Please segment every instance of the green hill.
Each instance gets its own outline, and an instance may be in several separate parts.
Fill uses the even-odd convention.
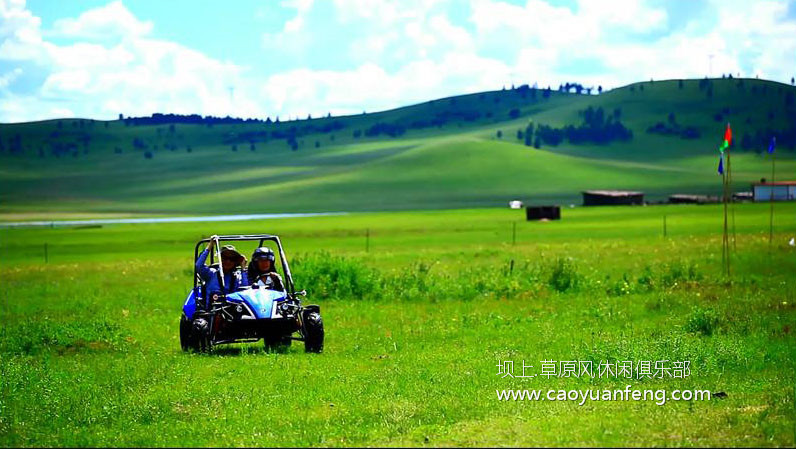
[[[674,193],[718,193],[721,180],[716,173],[717,151],[726,123],[731,121],[735,139],[733,165],[736,190],[748,190],[748,183],[770,175],[770,158],[764,154],[771,135],[778,135],[777,178],[796,178],[796,111],[794,87],[750,78],[641,82],[594,96],[524,87],[446,98],[384,112],[275,123],[173,123],[173,119],[101,121],[74,119],[0,125],[0,212],[5,218],[27,213],[115,213],[204,214],[415,209],[502,206],[515,197],[530,203],[579,203],[582,189],[637,189],[653,200]],[[529,122],[533,123],[531,140],[524,137]],[[618,139],[623,129],[633,135]],[[556,133],[564,140],[553,145]]]

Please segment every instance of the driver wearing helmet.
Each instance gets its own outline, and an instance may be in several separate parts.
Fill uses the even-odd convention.
[[[214,250],[217,243],[217,236],[212,236],[207,248],[200,254],[196,262],[196,271],[205,284],[203,289],[206,294],[205,301],[214,293],[221,293],[225,294],[235,292],[238,288],[248,286],[249,283],[245,268],[246,258],[231,245],[226,245],[222,247],[220,251],[221,261],[220,268],[218,265],[206,266],[205,262],[209,253]],[[224,276],[223,289],[221,283],[221,277],[222,271]],[[201,306],[205,304],[197,304]]]
[[[249,284],[256,284],[271,290],[284,291],[284,285],[281,276],[275,271],[275,256],[273,251],[267,247],[260,247],[255,249],[252,255],[252,259],[247,270]]]

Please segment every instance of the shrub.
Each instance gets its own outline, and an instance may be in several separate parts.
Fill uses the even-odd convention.
[[[554,265],[548,281],[550,287],[559,292],[563,292],[577,288],[580,282],[580,277],[572,260],[567,258],[559,258]]]
[[[720,320],[718,314],[712,309],[704,309],[697,307],[692,310],[692,311],[686,322],[685,328],[688,332],[697,333],[707,336],[711,336],[717,329]]]

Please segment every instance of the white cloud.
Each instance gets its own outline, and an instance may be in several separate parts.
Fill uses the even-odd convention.
[[[112,37],[128,38],[147,34],[153,29],[153,23],[149,21],[140,21],[126,8],[120,0],[116,0],[104,6],[86,11],[76,18],[66,18],[57,20],[54,25],[54,33],[58,35],[91,39],[106,39]]]
[[[156,112],[193,113],[212,115],[255,116],[263,112],[257,102],[244,93],[231,98],[230,87],[241,85],[244,90],[253,90],[241,76],[242,67],[208,57],[200,52],[172,42],[147,37],[152,23],[137,20],[119,1],[81,14],[77,19],[57,21],[57,32],[94,39],[111,28],[120,39],[113,43],[79,41],[68,45],[57,45],[41,38],[40,21],[26,10],[23,3],[0,0],[0,15],[3,19],[3,41],[0,47],[0,61],[4,64],[25,61],[34,63],[44,74],[44,81],[36,92],[27,96],[6,95],[1,99],[5,106],[0,109],[0,121],[16,121],[49,118],[64,114],[103,118],[111,118],[120,113],[127,115],[146,115]],[[14,18],[12,25],[4,19]],[[47,106],[49,100],[58,107]],[[12,83],[10,76],[5,84]]]
[[[152,37],[155,23],[137,18],[119,0],[55,22],[52,30],[42,30],[40,20],[19,0],[0,0],[0,122],[47,118],[63,114],[104,118],[165,112],[243,116],[300,117],[379,110],[450,95],[500,88],[504,85],[539,82],[540,87],[570,81],[610,88],[638,80],[705,76],[711,53],[714,76],[725,72],[788,81],[796,70],[796,21],[786,19],[787,4],[776,0],[715,2],[706,8],[716,17],[696,19],[676,32],[667,32],[671,21],[665,10],[640,0],[609,2],[580,1],[574,9],[533,0],[517,5],[498,0],[471,0],[469,7],[457,2],[425,0],[334,0],[335,14],[328,14],[311,0],[282,2],[294,14],[276,30],[263,34],[264,59],[275,61],[269,71],[256,71],[249,67],[217,59],[184,45]],[[333,32],[339,53],[337,69],[312,70],[273,56],[278,53],[298,55],[298,60],[318,61],[317,46],[330,36]],[[14,93],[19,82],[39,78],[43,80],[31,93]],[[450,14],[453,9],[469,9],[469,18],[463,23],[460,15]],[[71,44],[58,44],[49,37],[70,37]],[[272,4],[257,14],[269,13]]]

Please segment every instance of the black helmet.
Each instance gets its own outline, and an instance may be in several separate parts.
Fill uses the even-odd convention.
[[[274,263],[275,261],[275,255],[273,251],[268,247],[260,247],[255,249],[252,255],[252,261],[255,262],[262,259],[266,259]]]

